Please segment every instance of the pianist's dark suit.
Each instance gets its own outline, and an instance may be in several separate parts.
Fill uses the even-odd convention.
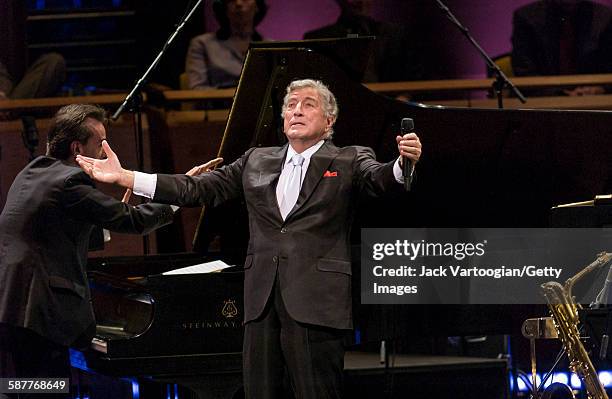
[[[6,333],[11,328],[51,342],[60,347],[72,346],[79,338],[86,343],[95,325],[86,273],[86,266],[89,237],[95,224],[113,231],[132,233],[144,233],[171,222],[174,213],[168,205],[151,204],[132,207],[106,195],[94,188],[93,181],[78,167],[68,165],[56,159],[43,156],[34,160],[20,172],[13,182],[0,218],[0,342],[0,353],[10,343]]]
[[[288,146],[251,149],[232,164],[200,176],[158,175],[154,201],[184,205],[208,204],[216,205],[232,198],[244,197],[249,215],[250,240],[245,265],[245,321],[248,330],[249,323],[261,317],[272,294],[280,295],[290,318],[302,324],[337,330],[352,328],[351,292],[350,231],[356,204],[361,192],[376,196],[394,188],[402,189],[393,176],[393,163],[383,164],[377,162],[371,149],[357,146],[339,148],[327,141],[311,158],[296,205],[283,222],[279,210],[275,191]],[[248,344],[245,339],[245,367],[249,364]]]

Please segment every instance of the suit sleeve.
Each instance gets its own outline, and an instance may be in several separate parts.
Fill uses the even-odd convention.
[[[196,206],[207,205],[216,206],[228,200],[238,198],[243,195],[242,180],[242,174],[247,161],[253,150],[252,148],[240,158],[231,164],[222,167],[213,171],[202,174],[198,176],[189,176],[181,174],[173,175],[157,174],[157,184],[153,201],[158,202],[183,206]]]
[[[357,183],[361,191],[370,196],[377,197],[385,194],[389,192],[401,192],[402,185],[398,183],[393,172],[393,166],[396,160],[386,163],[381,163],[375,160],[375,154],[371,148],[363,147],[357,147],[357,153],[355,162],[357,170],[356,177],[359,179]]]
[[[67,214],[74,219],[94,224],[115,232],[125,233],[146,234],[155,229],[171,223],[173,219],[174,213],[169,205],[155,204],[143,204],[134,207],[105,194],[95,188],[93,182],[83,171],[67,178],[61,198],[61,202]]]

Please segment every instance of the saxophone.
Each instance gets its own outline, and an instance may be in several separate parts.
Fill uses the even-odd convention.
[[[578,326],[579,322],[578,309],[581,309],[581,305],[576,303],[575,299],[572,295],[572,289],[575,283],[584,276],[608,263],[612,258],[612,253],[603,252],[598,255],[597,259],[575,275],[567,280],[563,285],[554,281],[545,283],[541,285],[550,312],[560,339],[570,362],[569,366],[571,371],[577,374],[584,383],[588,398],[593,399],[609,399],[607,394],[599,379],[597,373],[580,338]]]

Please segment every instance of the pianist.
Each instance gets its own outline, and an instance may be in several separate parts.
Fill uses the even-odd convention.
[[[347,330],[352,329],[351,294],[350,229],[356,202],[361,193],[380,195],[388,191],[401,189],[402,174],[399,159],[384,164],[377,162],[371,149],[354,146],[339,148],[332,145],[331,138],[338,111],[335,97],[323,83],[307,79],[291,82],[287,89],[282,110],[285,134],[290,144],[282,147],[252,148],[232,164],[197,178],[174,175],[148,175],[123,169],[107,143],[103,143],[109,158],[104,161],[83,157],[76,158],[82,168],[96,180],[119,184],[160,202],[191,206],[206,204],[216,205],[232,198],[244,197],[249,214],[250,240],[245,265],[245,335],[243,349],[245,391],[249,398],[282,398],[283,371],[286,367],[296,398],[333,398],[341,396],[344,351],[342,339]],[[421,155],[421,145],[416,133],[396,137],[399,153],[416,163]]]
[[[47,377],[70,378],[68,346],[88,345],[95,331],[95,324],[86,274],[86,266],[89,237],[94,225],[120,232],[145,234],[172,221],[173,211],[169,205],[150,204],[133,207],[106,195],[94,188],[94,182],[76,165],[75,158],[77,154],[100,159],[103,154],[101,144],[106,138],[104,110],[96,106],[78,104],[65,106],[55,115],[48,134],[47,155],[36,158],[17,175],[9,191],[6,203],[0,217],[0,378],[42,378]]]

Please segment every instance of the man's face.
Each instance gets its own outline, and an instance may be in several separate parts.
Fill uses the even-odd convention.
[[[331,128],[333,123],[333,119],[326,116],[317,90],[313,88],[303,88],[292,91],[289,96],[284,116],[284,131],[287,137],[290,142],[296,140],[306,141],[315,143],[324,137]]]
[[[105,157],[104,152],[102,148],[102,141],[106,139],[106,131],[104,125],[100,122],[94,119],[89,118],[86,122],[88,128],[92,131],[92,135],[88,139],[84,145],[80,143],[80,155],[98,159],[101,159]]]

